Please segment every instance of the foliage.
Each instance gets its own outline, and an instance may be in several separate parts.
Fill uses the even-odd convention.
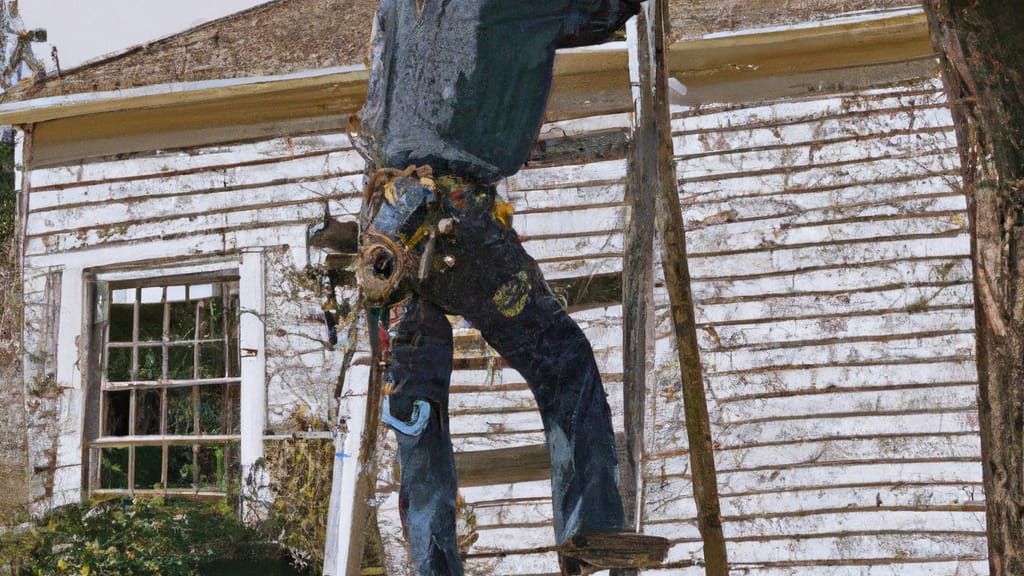
[[[269,445],[265,463],[272,480],[271,484],[273,500],[268,517],[261,528],[269,538],[273,538],[288,549],[295,567],[304,570],[315,570],[322,566],[328,511],[331,493],[334,452],[333,440],[327,439],[311,439],[296,438]]]
[[[5,244],[14,235],[16,215],[16,193],[14,189],[14,159],[13,142],[0,138],[0,243]]]
[[[245,557],[245,546],[257,539],[255,534],[239,522],[226,504],[207,504],[189,501],[137,498],[71,505],[56,510],[33,527],[0,535],[0,572],[5,568],[14,576],[40,575],[138,575],[189,576],[201,574],[203,566],[222,559]]]

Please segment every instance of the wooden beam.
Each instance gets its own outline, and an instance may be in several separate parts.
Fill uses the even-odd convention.
[[[37,155],[33,167],[59,165],[86,158],[327,130],[344,130],[347,118],[358,111],[365,99],[367,72],[361,66],[268,77],[168,84],[118,91],[76,94],[0,104],[0,123],[15,125],[37,124]],[[728,101],[737,94],[757,94],[796,82],[816,87],[815,75],[931,57],[932,53],[921,10],[903,10],[815,24],[680,40],[668,49],[669,70],[701,100]],[[615,43],[559,52],[545,119],[551,121],[632,110],[625,43]],[[767,83],[768,89],[749,83]],[[783,77],[797,76],[792,82]]]
[[[643,504],[643,468],[646,394],[650,337],[652,330],[650,311],[653,306],[654,229],[656,198],[652,193],[658,177],[657,153],[658,149],[656,119],[653,106],[651,54],[647,10],[642,10],[627,28],[636,125],[633,136],[631,171],[627,193],[629,208],[624,249],[622,293],[623,313],[623,396],[626,448],[625,458],[620,461],[620,486],[626,518],[625,529],[640,532]],[[629,570],[616,571],[617,576],[627,576],[636,572]]]
[[[668,94],[668,69],[665,45],[665,24],[668,19],[667,2],[656,3],[650,30],[653,37],[653,114],[656,119],[657,135],[657,177],[654,184],[657,194],[656,226],[661,242],[662,263],[670,304],[682,380],[681,384],[697,515],[697,524],[704,543],[704,561],[707,576],[728,576],[729,570],[722,525],[711,432],[701,365],[681,208],[676,185]]]
[[[459,487],[482,486],[546,480],[551,478],[550,458],[546,443],[525,446],[456,453],[455,458]],[[620,457],[625,453],[625,436],[618,433],[616,441]]]
[[[708,36],[699,39],[678,41],[668,48],[668,69],[687,86],[700,86],[733,82],[784,75],[906,61],[930,56],[934,53],[928,38],[927,22],[919,7],[895,12],[843,18],[806,25]]]

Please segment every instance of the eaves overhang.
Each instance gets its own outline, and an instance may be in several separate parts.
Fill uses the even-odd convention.
[[[121,90],[64,95],[0,104],[0,125],[32,126],[35,164],[51,165],[101,155],[179,147],[305,131],[345,129],[350,116],[360,108],[365,98],[368,70],[360,65],[272,76],[164,84]],[[918,61],[934,68],[926,18],[919,8],[857,13],[829,20],[790,26],[708,35],[675,41],[668,49],[669,73],[687,86],[688,94],[681,103],[695,103],[739,97],[772,96],[750,88],[765,79],[819,77],[826,71],[841,79],[851,69]],[[626,42],[615,42],[594,47],[560,51],[556,59],[555,76],[547,112],[548,121],[632,110]]]

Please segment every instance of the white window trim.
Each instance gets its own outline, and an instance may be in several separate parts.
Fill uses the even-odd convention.
[[[239,340],[241,385],[240,460],[242,477],[240,486],[243,500],[243,521],[254,522],[261,519],[263,510],[258,504],[269,501],[269,476],[261,465],[264,455],[264,436],[266,428],[267,411],[265,299],[266,290],[264,252],[261,248],[242,250],[238,269],[239,281]]]
[[[240,401],[240,456],[241,472],[240,485],[243,498],[265,501],[268,481],[258,465],[264,454],[263,446],[266,415],[265,285],[263,249],[248,249],[235,256],[164,265],[98,270],[93,275],[96,281],[103,283],[152,280],[157,281],[178,276],[221,273],[237,275],[239,288],[239,341],[241,386]],[[75,286],[65,281],[63,293],[77,287],[82,301],[86,297],[82,282]],[[77,482],[73,488],[84,497],[90,486]],[[89,315],[85,314],[76,323],[79,328],[88,321]],[[61,331],[69,341],[78,330]],[[61,327],[71,320],[62,314]],[[84,427],[80,425],[78,439],[83,437]],[[93,302],[83,309],[91,314]],[[82,280],[83,273],[69,275]],[[84,404],[84,394],[80,394],[79,405]],[[80,350],[82,356],[87,356],[88,350]],[[87,411],[83,410],[82,424]]]

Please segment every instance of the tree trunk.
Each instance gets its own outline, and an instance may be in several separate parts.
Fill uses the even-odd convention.
[[[978,401],[984,482],[986,498],[990,572],[992,576],[1024,575],[1024,423],[1022,419],[1024,404],[1024,204],[1024,13],[1017,0],[924,0],[933,44],[941,58],[947,93],[955,123],[962,166],[963,182],[971,219],[977,329]]]

